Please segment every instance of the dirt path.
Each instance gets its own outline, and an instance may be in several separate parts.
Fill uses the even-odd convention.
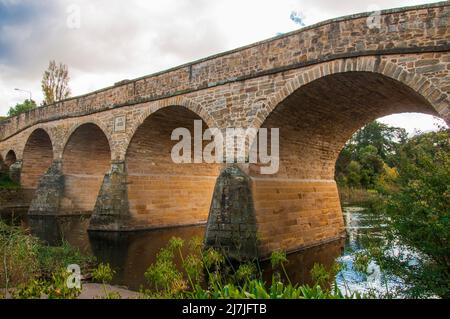
[[[102,284],[92,283],[82,283],[82,289],[81,293],[77,299],[100,299],[105,296],[104,288]],[[125,288],[117,287],[118,286],[105,285],[106,289],[108,293],[115,292],[120,294],[121,299],[135,299],[139,297],[139,293],[134,291],[129,290]],[[14,289],[13,287],[6,295],[6,299],[11,299],[11,294]],[[0,295],[0,300],[4,294],[4,290],[3,288]],[[46,296],[44,296],[40,299],[46,299]]]
[[[103,285],[95,283],[84,283],[82,286],[82,291],[78,298],[79,299],[94,299],[101,298],[105,295]],[[134,291],[128,290],[124,288],[108,285],[106,285],[106,289],[108,293],[112,292],[116,292],[120,294],[121,299],[134,299],[139,297],[139,293]]]

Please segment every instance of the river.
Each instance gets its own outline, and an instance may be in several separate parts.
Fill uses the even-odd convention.
[[[145,284],[144,273],[150,264],[154,262],[157,252],[174,236],[187,240],[195,236],[203,237],[205,230],[205,226],[194,226],[163,229],[147,231],[114,233],[110,232],[88,232],[89,217],[83,216],[61,217],[28,217],[25,212],[19,210],[14,212],[2,213],[1,218],[13,223],[30,229],[31,233],[52,245],[58,245],[64,240],[84,252],[95,255],[100,262],[108,263],[117,271],[112,284],[127,287],[132,290],[137,290]],[[385,282],[383,275],[375,264],[369,264],[372,273],[369,277],[356,272],[352,268],[353,257],[356,251],[364,249],[361,237],[369,231],[376,235],[377,229],[373,226],[365,208],[349,206],[343,208],[347,234],[345,239],[340,240],[305,249],[288,255],[287,272],[292,283],[311,283],[310,271],[315,263],[320,263],[328,267],[336,261],[345,267],[336,275],[336,283],[343,293],[349,293],[353,291],[367,292],[372,289],[388,289],[398,284],[395,280],[389,280]],[[271,269],[270,262],[261,262],[265,280],[271,280]]]

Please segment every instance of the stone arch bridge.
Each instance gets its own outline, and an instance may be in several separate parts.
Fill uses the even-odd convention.
[[[370,14],[366,13],[330,20],[267,40],[137,79],[122,81],[110,87],[33,110],[0,122],[0,153],[12,176],[20,182],[31,203],[29,214],[56,214],[93,213],[90,226],[92,230],[131,230],[205,223],[209,219],[206,242],[246,256],[254,243],[260,256],[265,256],[275,249],[293,250],[339,238],[345,229],[334,174],[335,161],[342,147],[355,131],[378,117],[399,112],[420,112],[436,115],[450,122],[450,1],[435,4],[382,11],[378,17],[379,25],[369,25]],[[170,158],[172,129],[179,127],[193,128],[193,120],[203,120],[204,127],[280,128],[280,169],[276,175],[258,174],[258,165],[240,165],[239,169],[221,164],[174,164]]]

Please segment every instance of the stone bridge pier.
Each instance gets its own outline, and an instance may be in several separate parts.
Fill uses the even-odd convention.
[[[225,250],[229,256],[237,259],[264,258],[278,248],[289,252],[340,238],[344,233],[344,222],[334,175],[335,163],[340,151],[355,131],[379,117],[404,112],[417,112],[434,115],[450,123],[450,3],[446,2],[382,11],[376,28],[366,22],[373,13],[366,13],[330,20],[238,49],[222,53],[168,70],[133,80],[122,81],[110,87],[33,110],[0,122],[0,152],[3,170],[8,170],[11,178],[20,183],[32,215],[61,215],[90,214],[90,231],[126,231],[190,225],[207,224],[204,244]],[[259,145],[261,131],[247,140],[246,163],[229,163],[199,160],[198,154],[208,146],[209,139],[197,140],[209,127],[225,132],[227,128],[267,129],[270,139],[278,128],[279,137],[269,150],[270,155],[278,148],[277,170],[271,174],[264,174],[265,161],[249,162],[248,145]],[[182,156],[183,162],[174,161],[171,155],[181,136],[193,147]]]

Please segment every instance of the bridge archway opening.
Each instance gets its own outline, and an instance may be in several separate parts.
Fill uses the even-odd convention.
[[[376,118],[372,121],[364,124],[360,129],[366,128],[365,133],[359,132],[355,132],[345,143],[338,154],[335,165],[335,179],[339,186],[344,192],[343,201],[346,201],[345,188],[364,188],[369,189],[375,187],[377,177],[386,172],[387,168],[396,165],[390,156],[392,150],[388,145],[383,143],[387,138],[380,134],[381,130],[387,133],[386,129],[389,128],[390,140],[400,143],[415,134],[421,134],[419,127],[425,125],[429,127],[433,125],[435,130],[448,128],[447,123],[442,119],[430,114],[414,112],[405,112],[389,114],[394,116]],[[371,162],[367,164],[366,170],[363,174],[361,164],[361,151],[356,150],[359,142],[359,147],[374,147],[370,150],[366,149],[374,154],[370,157]],[[351,164],[354,164],[353,169],[352,178],[348,178]],[[408,123],[404,122],[408,119]]]
[[[268,252],[277,249],[289,250],[316,243],[339,236],[343,229],[343,221],[338,192],[334,178],[335,164],[341,150],[345,144],[358,129],[378,118],[395,113],[416,112],[439,116],[429,102],[422,96],[401,82],[377,73],[363,72],[348,72],[325,76],[299,88],[277,105],[260,127],[267,128],[279,128],[279,150],[280,158],[279,171],[272,175],[261,175],[259,171],[260,164],[250,165],[250,174],[253,180],[253,188],[256,212],[263,251]]]
[[[15,154],[14,150],[9,150],[5,157],[4,162],[5,166],[8,168],[14,163],[17,161],[16,152]]]
[[[46,172],[51,165],[53,160],[53,151],[52,142],[47,132],[43,129],[37,129],[32,132],[27,141],[23,153],[23,157],[22,170],[20,176],[20,182],[23,189],[30,192],[31,195],[38,186],[39,180]]]
[[[92,213],[105,174],[109,171],[111,163],[111,152],[109,142],[105,134],[96,124],[90,123],[85,123],[76,128],[69,138],[64,148],[62,160],[62,169],[64,176],[64,195],[61,204],[61,210],[69,212],[88,213]]]
[[[187,128],[191,135],[191,145],[194,145],[194,120],[202,121],[202,128],[203,132],[208,128],[207,124],[195,113],[182,106],[168,106],[148,116],[138,128],[131,140],[126,153],[126,165],[128,180],[128,194],[130,215],[142,225],[153,227],[161,227],[179,225],[191,225],[206,222],[208,215],[214,187],[220,168],[218,164],[196,163],[174,163],[171,157],[172,147],[180,141],[171,141],[171,134],[175,128]],[[191,159],[193,159],[193,149],[191,149]]]
[[[8,174],[10,166],[17,161],[17,158],[15,153],[13,150],[9,150],[4,159],[3,156],[0,155],[0,171],[4,174]]]

